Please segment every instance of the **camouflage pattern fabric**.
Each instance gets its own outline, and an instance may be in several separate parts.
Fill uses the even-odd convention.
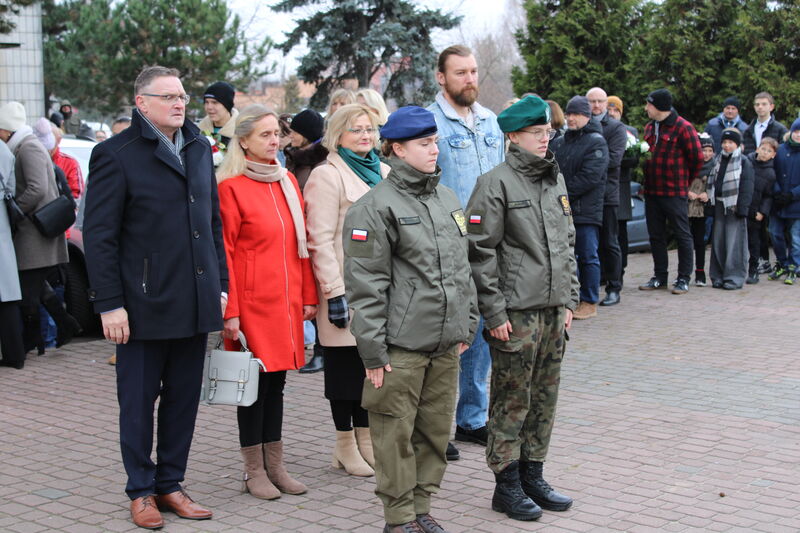
[[[560,368],[565,348],[564,324],[565,318],[565,306],[531,310],[507,312],[513,331],[508,342],[499,341],[484,331],[484,335],[491,348],[492,366],[487,448],[486,454],[488,466],[496,473],[501,472],[513,461],[545,461],[555,416],[560,378]]]

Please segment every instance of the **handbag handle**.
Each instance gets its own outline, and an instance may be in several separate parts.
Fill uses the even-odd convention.
[[[239,341],[241,345],[241,349],[240,351],[244,352],[248,352],[250,351],[247,346],[245,337],[243,332],[240,329],[239,333],[239,337],[238,341]],[[222,335],[220,335],[216,344],[215,349],[219,349],[222,344],[223,340]]]

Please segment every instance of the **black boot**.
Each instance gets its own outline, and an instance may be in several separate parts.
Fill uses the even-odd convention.
[[[45,347],[44,340],[41,333],[41,329],[40,316],[37,309],[37,313],[23,316],[23,346],[25,354],[37,347],[37,355],[43,355],[45,352]]]
[[[299,369],[299,373],[313,373],[318,372],[324,369],[324,363],[323,356],[320,354],[314,353],[310,361],[305,365]]]
[[[537,520],[542,514],[541,508],[524,493],[520,483],[519,462],[514,460],[508,467],[501,472],[495,474],[496,486],[492,500],[492,510],[502,512],[512,519],[524,521]]]
[[[759,275],[758,268],[756,267],[751,267],[749,271],[749,275],[746,279],[746,284],[757,284],[759,281]]]
[[[542,508],[551,511],[565,511],[570,508],[573,502],[571,498],[556,491],[543,479],[543,462],[528,462],[520,461],[520,473],[521,483],[524,493],[528,496]]]
[[[76,334],[80,333],[82,329],[76,319],[66,311],[63,305],[53,290],[46,284],[45,292],[42,299],[42,303],[56,324],[57,331],[56,342],[56,347],[60,347],[69,343]]]

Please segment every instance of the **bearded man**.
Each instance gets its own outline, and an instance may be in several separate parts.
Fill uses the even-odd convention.
[[[438,164],[441,169],[440,183],[453,190],[465,209],[479,176],[488,172],[504,160],[504,138],[494,113],[477,103],[478,93],[478,69],[476,60],[471,50],[464,45],[455,45],[442,50],[438,59],[437,81],[442,89],[428,108],[434,115],[438,130]],[[459,388],[459,398],[456,410],[456,440],[486,445],[487,433],[486,425],[488,406],[487,378],[491,362],[488,346],[482,335],[483,323],[481,319],[476,336],[468,350],[462,354],[460,361]],[[451,444],[447,451],[448,460],[458,459],[458,450]]]

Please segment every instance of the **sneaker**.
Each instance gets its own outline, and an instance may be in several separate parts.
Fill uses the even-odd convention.
[[[703,287],[706,286],[706,276],[704,270],[696,270],[695,275],[695,285],[699,287]]]
[[[777,280],[784,276],[788,271],[778,262],[776,262],[773,269],[772,273],[768,277],[769,280]]]
[[[639,290],[648,291],[654,290],[667,289],[667,285],[666,281],[661,281],[656,277],[652,277],[647,283],[639,286]]]
[[[674,284],[672,290],[672,294],[684,294],[688,292],[689,288],[689,280],[684,278],[679,278]]]
[[[746,279],[746,284],[757,284],[759,281],[759,274],[757,270],[753,270]]]
[[[758,269],[758,273],[761,274],[767,274],[772,273],[773,269],[771,265],[767,259],[761,259],[759,260]]]
[[[784,283],[787,285],[793,285],[795,281],[796,277],[796,269],[790,266],[788,270],[786,280],[785,278]]]

